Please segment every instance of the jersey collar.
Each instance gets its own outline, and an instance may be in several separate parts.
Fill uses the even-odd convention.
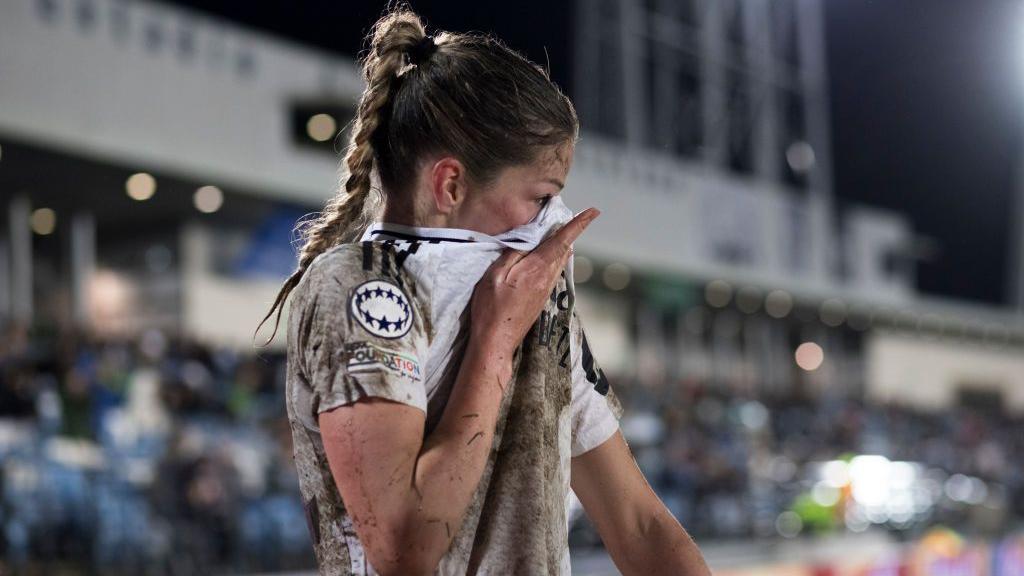
[[[411,226],[387,222],[374,222],[364,232],[360,241],[374,241],[395,240],[415,242],[438,243],[444,242],[465,243],[475,242],[494,243],[520,250],[531,250],[537,246],[553,227],[566,223],[573,217],[572,211],[567,208],[559,195],[552,197],[533,220],[523,225],[498,235],[493,236],[476,231],[458,228],[428,227]]]
[[[517,238],[505,238],[513,231],[497,236],[493,236],[476,231],[458,228],[430,227],[411,226],[387,222],[375,222],[367,228],[360,241],[378,241],[388,239],[433,243],[448,242],[465,243],[469,242],[524,243],[525,240]]]

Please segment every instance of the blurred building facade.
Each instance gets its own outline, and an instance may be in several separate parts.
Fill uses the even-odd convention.
[[[603,0],[577,2],[573,95],[586,131],[579,148],[574,189],[598,205],[613,207],[581,243],[607,241],[592,254],[630,265],[646,289],[634,294],[633,367],[622,367],[648,381],[642,366],[679,367],[670,376],[714,382],[727,387],[751,380],[765,392],[800,389],[802,380],[818,393],[863,395],[935,409],[955,403],[960,389],[999,394],[1013,410],[1021,410],[1023,324],[1009,310],[926,298],[915,292],[914,269],[924,247],[906,216],[869,206],[837,205],[833,192],[829,102],[822,7],[819,0]],[[643,272],[676,274],[693,282],[691,299],[664,306],[664,286],[650,287]],[[825,359],[811,371],[799,370],[798,346],[807,342],[820,345]],[[923,349],[958,360],[940,369]],[[672,314],[680,314],[676,329],[666,328]],[[912,351],[899,342],[926,342]]]
[[[288,234],[299,217],[318,208],[335,187],[338,158],[331,141],[336,128],[306,125],[317,112],[325,122],[347,123],[362,86],[352,62],[286,44],[206,15],[155,3],[107,1],[65,2],[21,0],[0,6],[3,84],[0,88],[4,202],[3,260],[8,270],[0,292],[4,315],[23,320],[66,321],[67,317],[110,333],[155,326],[238,347],[251,345],[253,331],[280,284],[294,266],[295,252]]]

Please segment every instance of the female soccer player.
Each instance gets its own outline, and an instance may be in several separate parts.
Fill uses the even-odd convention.
[[[302,495],[321,574],[568,574],[567,511],[570,484],[620,570],[628,574],[709,574],[697,547],[648,486],[618,429],[619,404],[588,347],[575,307],[571,278],[571,245],[598,213],[592,208],[572,218],[557,195],[566,180],[579,130],[573,106],[540,68],[490,36],[473,33],[426,36],[422,21],[405,6],[393,8],[376,23],[362,67],[366,82],[345,161],[349,170],[344,189],[306,230],[298,269],[286,282],[266,318],[294,292],[288,320],[287,404]],[[371,195],[371,173],[379,178],[381,198]]]

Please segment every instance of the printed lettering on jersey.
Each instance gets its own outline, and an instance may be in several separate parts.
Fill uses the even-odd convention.
[[[585,331],[581,327],[582,349],[582,366],[586,375],[586,379],[594,385],[594,390],[603,395],[607,395],[609,388],[609,382],[602,369],[596,363],[587,340]]]
[[[362,283],[351,291],[347,308],[349,316],[354,319],[364,329],[372,335],[388,339],[400,338],[408,333],[413,324],[414,314],[410,299],[403,289],[387,279],[374,279]]]
[[[572,310],[574,299],[573,293],[565,286],[566,278],[565,270],[562,270],[560,279],[553,288],[549,298],[536,323],[537,343],[551,350],[554,343],[553,353],[559,357],[558,365],[562,368],[569,369],[570,350],[569,345],[569,316],[566,312]]]
[[[610,387],[610,383],[599,364],[595,358],[590,347],[585,330],[575,309],[571,313],[575,321],[576,339],[577,337],[581,348],[581,364],[586,380],[592,384],[595,391],[602,395],[607,396]]]
[[[377,371],[383,369],[387,370],[415,381],[420,381],[422,377],[420,365],[417,358],[404,354],[383,348],[372,343],[363,341],[345,344],[346,367],[349,373]]]

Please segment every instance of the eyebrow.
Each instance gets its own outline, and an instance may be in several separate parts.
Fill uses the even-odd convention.
[[[551,183],[557,185],[560,190],[564,188],[564,183],[554,178],[547,178],[543,181]]]

